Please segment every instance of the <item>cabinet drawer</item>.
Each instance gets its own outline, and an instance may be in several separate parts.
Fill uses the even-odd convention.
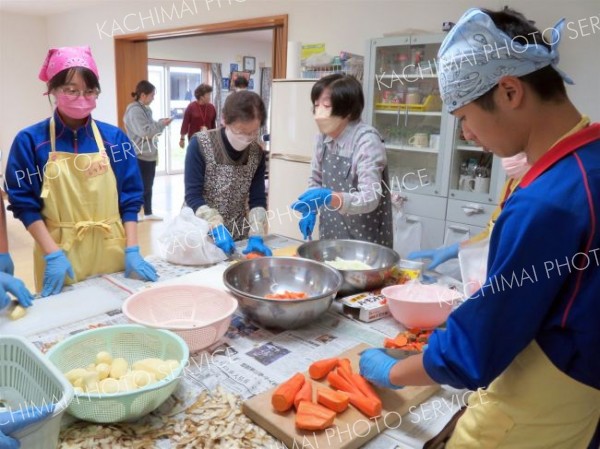
[[[447,221],[446,224],[444,238],[444,246],[450,245],[457,242],[461,242],[469,239],[477,235],[482,232],[486,228],[477,226],[466,225],[462,223]]]
[[[427,217],[444,220],[446,215],[447,198],[425,195],[414,194],[403,192],[399,194],[404,200],[403,205],[403,209],[406,214],[415,215],[423,217]]]
[[[449,221],[480,227],[485,227],[497,205],[449,199],[448,202],[447,214],[446,219]]]

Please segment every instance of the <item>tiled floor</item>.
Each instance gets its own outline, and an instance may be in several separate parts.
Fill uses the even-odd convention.
[[[15,275],[24,281],[30,289],[34,290],[33,267],[33,239],[19,220],[14,219],[11,212],[7,212],[7,224],[10,252],[15,265]],[[183,174],[166,176],[157,176],[154,185],[153,212],[164,217],[172,216],[176,214],[182,206],[184,198]],[[165,221],[145,221],[138,224],[138,237],[142,255],[158,253],[158,239],[165,227]]]

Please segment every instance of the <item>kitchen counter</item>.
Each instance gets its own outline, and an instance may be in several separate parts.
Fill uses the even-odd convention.
[[[344,315],[340,304],[336,302],[324,316],[305,328],[286,331],[266,330],[249,321],[238,311],[233,318],[228,332],[219,342],[203,351],[192,354],[176,393],[156,411],[135,423],[111,425],[98,425],[79,422],[65,414],[61,448],[92,447],[77,444],[93,438],[99,447],[182,448],[217,447],[228,448],[278,448],[283,446],[249,421],[240,411],[240,402],[273,387],[297,372],[305,371],[312,361],[336,355],[360,343],[381,347],[384,337],[393,337],[404,328],[390,316],[371,323],[362,323]],[[445,388],[403,417],[401,425],[394,429],[388,429],[363,447],[369,449],[422,448],[424,443],[437,435],[466,401],[466,392]],[[221,276],[230,262],[224,262],[207,267],[185,267],[168,264],[156,255],[147,259],[155,265],[161,277],[158,284],[181,283],[195,284],[224,289]],[[28,336],[31,341],[44,352],[58,341],[82,330],[128,322],[118,309]],[[103,289],[106,295],[123,300],[130,294],[151,284],[125,278],[121,273],[92,279],[73,286],[72,290],[88,287]],[[273,249],[288,247],[302,242],[275,235],[267,236],[265,243]],[[215,410],[220,410],[221,421],[215,418]],[[238,248],[243,249],[244,243],[239,241]]]

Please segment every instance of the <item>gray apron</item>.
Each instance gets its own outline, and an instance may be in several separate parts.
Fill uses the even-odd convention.
[[[205,162],[205,177],[203,195],[207,205],[212,208],[217,209],[222,217],[225,225],[235,240],[245,239],[248,235],[251,226],[247,219],[249,191],[254,176],[262,158],[262,150],[258,143],[254,142],[244,151],[240,159],[236,161],[232,160],[227,154],[219,129],[206,132],[199,132],[194,135],[199,141],[199,149]]]
[[[324,207],[320,208],[320,218],[319,231],[321,239],[351,239],[376,243],[391,248],[393,247],[391,194],[388,188],[389,182],[387,166],[383,171],[382,178],[383,184],[379,204],[375,210],[365,214],[343,215],[336,211]],[[356,177],[352,175],[352,158],[340,156],[331,151],[327,145],[324,150],[322,165],[322,186],[336,192],[347,192],[356,191],[358,187]]]

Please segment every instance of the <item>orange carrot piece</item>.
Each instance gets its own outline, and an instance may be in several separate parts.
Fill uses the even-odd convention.
[[[297,394],[305,382],[305,378],[303,374],[297,373],[278,387],[274,392],[272,396],[272,404],[275,410],[279,412],[284,412],[290,409],[294,404],[294,400]]]
[[[380,398],[369,382],[359,374],[353,373],[352,377],[354,382],[353,382],[358,388],[363,395],[375,401],[381,402]]]
[[[326,388],[317,388],[317,403],[318,403],[337,413],[340,413],[346,410],[349,404],[349,398],[348,394],[340,391],[336,391]]]
[[[359,394],[355,394],[349,393],[349,399],[350,403],[362,413],[370,418],[374,418],[380,416],[382,411],[382,405],[381,401],[376,401],[372,399]]]
[[[321,379],[328,375],[338,364],[338,358],[330,358],[317,361],[311,364],[309,368],[309,374],[312,379],[317,380]]]
[[[251,260],[249,259],[254,259],[263,257],[264,256],[260,253],[255,252],[251,252],[251,253],[246,254],[245,259]]]
[[[342,358],[344,359],[339,359],[338,364],[338,368],[340,368],[344,370],[348,373],[353,373],[351,362],[348,358]]]
[[[320,405],[306,401],[302,401],[299,405],[295,420],[296,428],[304,430],[324,430],[333,424],[336,414],[336,412]]]
[[[309,381],[305,381],[301,388],[296,395],[294,399],[294,406],[297,411],[298,409],[299,403],[302,401],[312,402],[312,383]]]
[[[356,387],[350,382],[345,379],[336,371],[331,371],[327,376],[327,380],[330,385],[331,386],[336,389],[342,391],[349,393],[359,393]]]

